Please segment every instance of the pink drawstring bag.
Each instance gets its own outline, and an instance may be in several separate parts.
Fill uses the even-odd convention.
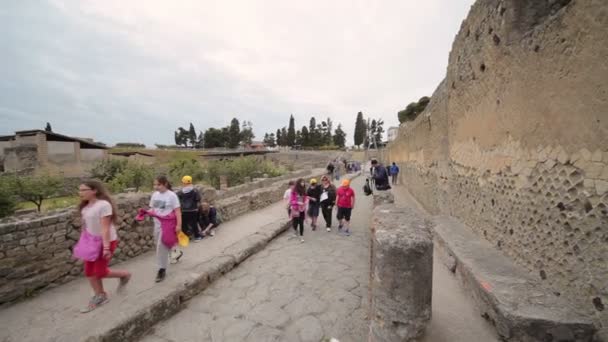
[[[138,221],[143,221],[146,215],[157,218],[159,219],[161,227],[161,242],[168,248],[172,248],[178,243],[178,239],[176,230],[177,224],[177,218],[174,212],[170,212],[168,215],[164,216],[159,215],[152,210],[139,209],[138,214],[135,219]]]
[[[96,236],[88,232],[87,228],[83,226],[80,236],[79,240],[76,244],[73,249],[73,255],[74,257],[84,261],[95,261],[101,256],[101,252],[103,244],[102,237],[100,236]]]

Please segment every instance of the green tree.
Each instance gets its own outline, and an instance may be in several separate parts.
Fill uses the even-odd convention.
[[[283,137],[282,139],[281,129],[277,129],[276,134],[276,144],[279,146],[284,146],[282,145]]]
[[[189,132],[182,127],[179,127],[175,133],[174,132],[175,143],[176,145],[181,146],[187,147],[188,146]]]
[[[364,121],[363,114],[362,112],[358,112],[355,125],[354,136],[354,144],[359,148],[361,144],[363,144],[365,140],[366,136],[366,122]]]
[[[412,121],[416,119],[418,115],[422,113],[430,102],[430,97],[425,96],[420,98],[418,102],[413,102],[409,104],[404,110],[398,112],[398,118],[401,123],[408,121]]]
[[[346,134],[343,130],[341,124],[338,124],[333,136],[333,144],[339,147],[343,148],[345,147],[346,139]]]
[[[35,204],[39,212],[41,211],[41,207],[44,200],[49,198],[58,196],[59,193],[63,187],[63,179],[49,174],[44,174],[37,176],[15,177],[14,190],[16,195],[25,201],[31,202]]]
[[[264,144],[269,147],[274,147],[276,146],[275,137],[274,133],[269,133],[271,134],[266,133],[263,140]]]
[[[383,128],[384,122],[382,119],[378,119],[377,121],[376,119],[376,127],[374,132],[374,136],[377,144],[381,144],[383,140],[383,136],[384,130]]]
[[[225,145],[224,135],[222,131],[222,130],[215,128],[211,127],[206,130],[204,134],[203,141],[205,149],[206,148],[211,148],[224,147]]]
[[[254,133],[253,132],[252,123],[249,121],[243,121],[242,126],[241,133],[240,131],[241,139],[241,143],[246,146],[251,145],[252,141],[255,137]]]
[[[329,119],[329,116],[325,122],[325,131],[324,140],[326,145],[328,145],[332,144],[333,140],[332,139],[332,135],[333,123],[330,117]]]
[[[196,141],[195,148],[200,149],[204,147],[204,135],[202,131],[199,131],[199,133]]]
[[[300,144],[307,147],[311,144],[309,131],[307,127],[305,126],[303,126],[300,132],[301,132],[302,143]]]
[[[288,128],[284,127],[281,129],[281,133],[282,143],[279,145],[284,146],[289,146],[288,141],[288,136],[287,129]],[[295,139],[295,131],[294,133],[294,141]]]
[[[289,120],[289,124],[287,132],[287,136],[286,145],[292,147],[295,143],[296,137],[295,124],[295,120],[292,113]]]
[[[188,140],[190,143],[190,145],[193,149],[197,143],[197,138],[196,131],[192,123],[190,123],[188,133]]]
[[[48,121],[46,124],[45,131],[50,132],[52,132],[52,128],[50,123]]]
[[[233,149],[239,146],[239,143],[241,139],[239,122],[237,118],[233,118],[228,129],[228,135],[227,146],[232,149]]]

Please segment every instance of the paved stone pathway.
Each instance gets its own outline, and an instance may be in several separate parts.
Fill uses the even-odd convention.
[[[330,234],[323,229],[314,232],[306,225],[305,244],[290,238],[291,231],[284,234],[268,245],[265,250],[251,257],[231,272],[217,281],[200,295],[189,302],[187,308],[169,320],[158,325],[142,340],[146,342],[189,341],[288,341],[317,342],[334,337],[343,342],[359,342],[367,339],[368,322],[369,242],[369,225],[371,217],[371,199],[362,194],[363,176],[353,181],[353,187],[357,193],[357,202],[353,217],[353,234],[349,237],[338,235],[336,227]]]

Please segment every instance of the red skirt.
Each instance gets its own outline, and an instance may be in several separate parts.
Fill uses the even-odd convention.
[[[103,248],[101,254],[97,260],[93,261],[86,261],[84,264],[84,272],[87,278],[88,277],[102,278],[106,277],[109,272],[109,263],[111,260],[111,256],[108,260],[103,257]],[[116,249],[118,244],[117,240],[110,242],[110,250],[113,254]]]

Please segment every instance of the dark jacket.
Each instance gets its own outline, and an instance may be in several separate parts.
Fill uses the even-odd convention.
[[[201,201],[201,196],[198,190],[195,188],[188,192],[184,192],[183,190],[180,190],[176,193],[179,199],[182,212],[197,212]]]
[[[314,205],[318,206],[320,203],[320,199],[322,192],[322,185],[318,185],[313,188],[314,187],[309,187],[307,191],[307,195],[309,198],[313,198],[316,200],[314,201],[309,201],[309,205]]]
[[[336,189],[334,185],[331,185],[327,188],[323,188],[321,185],[321,192],[327,192],[328,194],[328,198],[322,202],[320,203],[324,206],[331,206],[335,205],[336,195]]]
[[[219,222],[217,218],[217,212],[216,208],[212,207],[210,207],[209,212],[205,213],[201,210],[199,213],[199,224],[201,229],[205,229],[211,222],[213,225],[213,227],[217,227],[219,224]]]

